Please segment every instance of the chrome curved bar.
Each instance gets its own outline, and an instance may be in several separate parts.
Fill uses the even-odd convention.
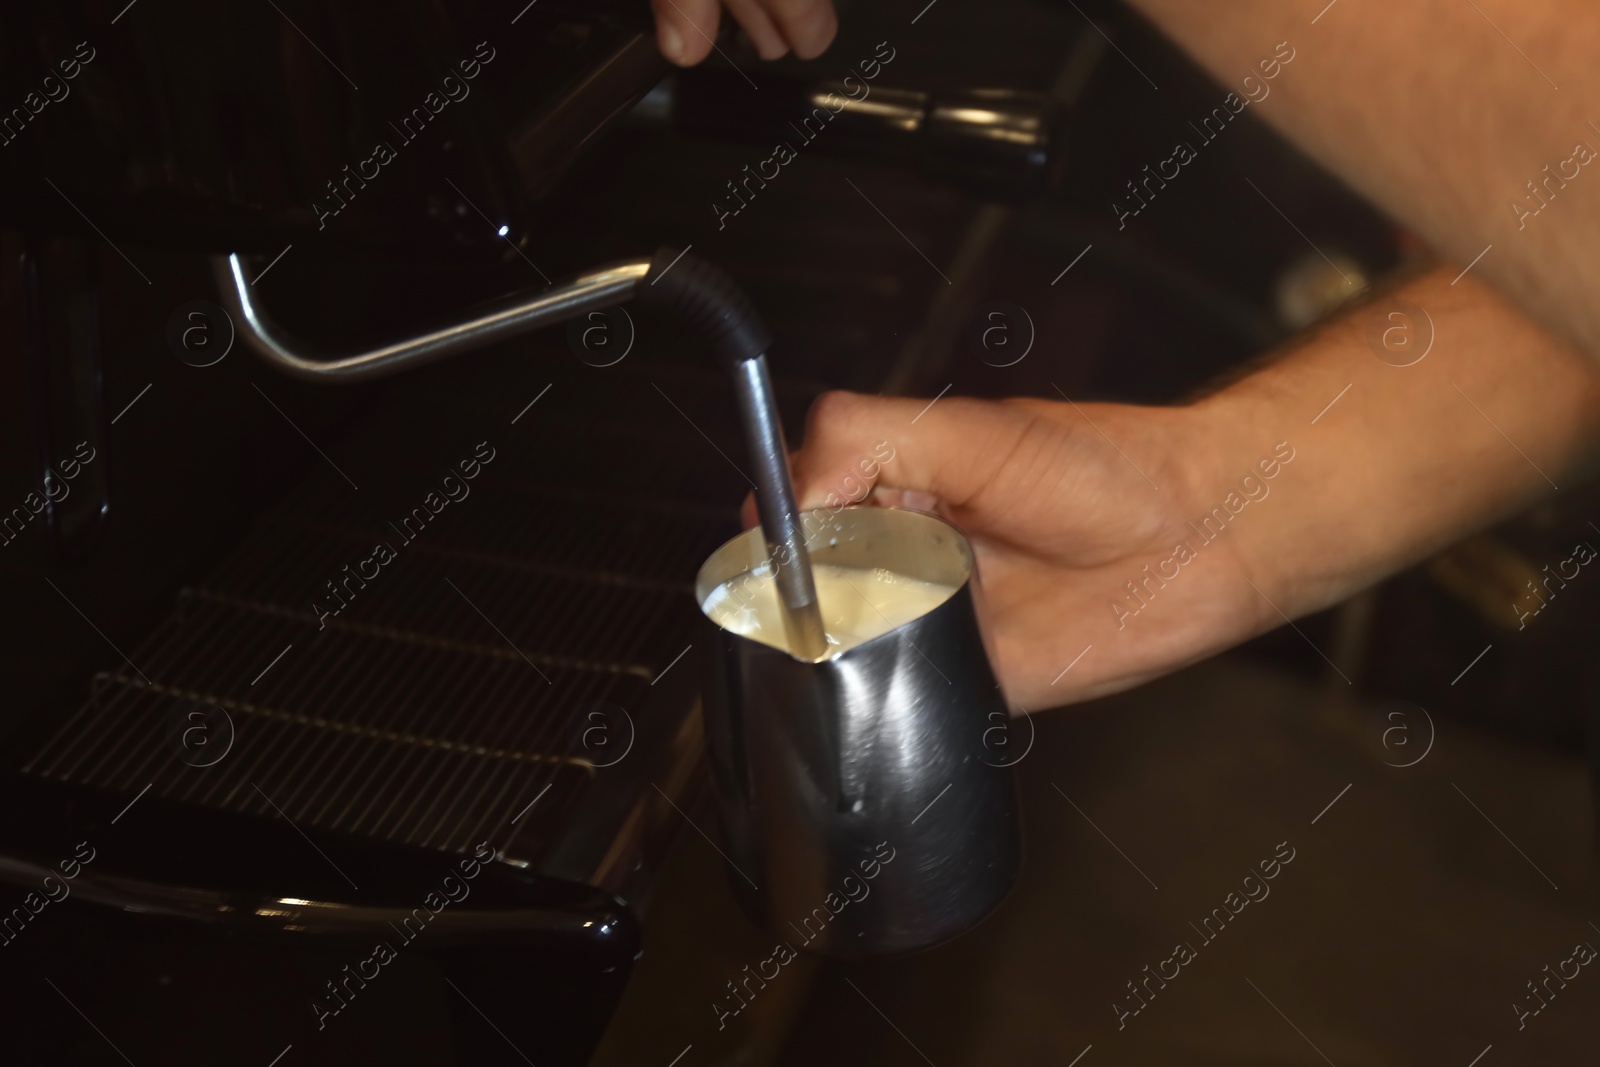
[[[325,358],[311,356],[305,343],[285,333],[257,302],[238,254],[214,259],[221,301],[248,346],[270,364],[297,378],[319,382],[356,382],[383,377],[472,350],[584,314],[616,306],[631,300],[650,268],[650,259],[615,262],[539,293],[518,295],[475,307],[457,321],[357,354]]]
[[[364,938],[386,936],[414,913],[398,900],[376,904],[364,899],[313,899],[162,883],[112,873],[83,871],[69,894],[78,901],[158,920],[170,920],[238,932],[261,930],[306,937],[345,935]],[[627,916],[610,907],[598,890],[592,900],[576,900],[568,907],[506,904],[529,896],[523,877],[498,864],[488,868],[490,892],[500,898],[494,904],[457,907],[430,916],[431,928],[457,943],[500,944],[552,936],[602,940],[626,926]],[[28,859],[5,857],[0,858],[0,884],[40,885],[50,877],[62,881],[56,869]]]

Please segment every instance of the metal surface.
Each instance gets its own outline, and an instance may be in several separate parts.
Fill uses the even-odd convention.
[[[371,429],[369,450],[351,458],[362,479],[356,494],[332,471],[267,514],[227,560],[180,597],[173,617],[129,653],[150,684],[126,665],[97,677],[91,696],[24,764],[31,775],[135,795],[148,785],[152,796],[329,831],[426,848],[462,850],[488,838],[509,857],[543,869],[545,856],[559,856],[559,874],[625,894],[639,878],[634,866],[615,859],[649,843],[648,803],[678,818],[650,785],[680,779],[698,754],[673,740],[693,717],[693,659],[661,678],[696,621],[686,576],[736,525],[730,510],[658,498],[678,494],[729,499],[739,483],[691,465],[706,445],[652,390],[606,382],[593,401],[604,414],[594,421],[521,420],[517,442],[477,477],[458,523],[447,512],[407,545],[386,524],[417,497],[442,446],[418,432],[415,402]],[[312,606],[329,578],[385,537],[402,555],[343,612],[320,621]],[[227,757],[211,767],[188,762],[173,729],[195,706],[225,712],[235,738]],[[619,747],[635,729],[632,755],[618,762],[581,742],[596,708],[624,709],[631,718],[607,722]],[[720,373],[708,369],[655,375],[672,392],[729,393]],[[577,497],[562,479],[588,479],[616,454],[633,457],[607,469],[608,494]],[[491,376],[476,391],[499,394],[502,379]],[[673,476],[700,479],[696,495]]]
[[[382,938],[401,929],[409,918],[415,925],[414,902],[391,890],[394,899],[376,903],[355,891],[340,898],[317,900],[279,896],[263,891],[173,885],[86,869],[72,882],[72,897],[77,901],[140,914],[141,918],[179,920],[235,935],[246,932],[285,934],[300,939],[343,937]],[[503,866],[489,868],[476,903],[429,914],[430,947],[454,947],[464,940],[502,949],[530,935],[582,939],[605,938],[622,919],[597,923],[591,913],[517,902],[518,872]],[[47,863],[0,856],[0,883],[28,888],[54,876],[59,881],[59,872]],[[483,874],[493,855],[486,850],[475,853],[472,878]]]
[[[735,369],[735,387],[750,454],[757,467],[756,493],[761,525],[774,575],[790,649],[803,659],[818,660],[828,651],[826,637],[818,605],[806,541],[800,522],[787,460],[788,456],[765,356],[739,362]]]
[[[690,135],[744,140],[771,150],[775,136],[794,150],[872,159],[893,165],[914,167],[929,179],[951,183],[989,197],[1015,201],[1046,193],[1059,185],[1064,165],[1064,108],[1046,94],[1006,88],[968,88],[925,90],[862,83],[856,79],[816,82],[751,71],[761,91],[753,93],[741,73],[708,66],[678,73],[674,86],[637,117],[647,122],[669,104],[678,128]],[[770,180],[776,172],[752,167]],[[728,199],[728,208],[738,208],[740,200]]]
[[[631,299],[650,266],[648,259],[619,262],[588,272],[565,284],[531,295],[524,294],[475,308],[462,319],[364,352],[332,358],[320,358],[303,342],[286,334],[257,302],[240,256],[231,255],[213,260],[223,305],[239,324],[244,342],[259,356],[286,373],[305,380],[352,382],[384,377],[479,348],[590,312],[613,307]]]
[[[812,553],[815,562],[863,568],[886,566],[908,576],[957,586],[956,592],[933,612],[821,663],[805,663],[777,649],[706,623],[713,635],[706,715],[708,748],[736,876],[730,881],[752,918],[796,947],[839,957],[900,953],[938,944],[968,929],[1000,903],[1017,877],[1022,846],[1013,774],[985,749],[986,736],[1009,716],[985,651],[973,600],[974,561],[969,543],[956,528],[929,514],[893,508],[851,508],[811,514],[826,528],[826,541]],[[701,568],[695,590],[702,603],[711,590],[764,562],[761,540],[752,530],[720,547]]]

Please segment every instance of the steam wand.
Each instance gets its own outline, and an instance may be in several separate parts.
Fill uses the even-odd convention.
[[[748,449],[757,469],[756,499],[791,652],[802,660],[820,660],[828,651],[808,551],[799,518],[779,416],[765,356],[773,339],[747,297],[726,275],[695,257],[664,247],[651,259],[614,263],[537,293],[518,294],[472,309],[456,320],[364,352],[338,357],[313,357],[306,345],[284,332],[257,303],[239,255],[218,257],[214,264],[222,302],[249,347],[267,362],[300,379],[324,383],[372,380],[443,359],[634,299],[669,312],[703,334],[733,379]]]

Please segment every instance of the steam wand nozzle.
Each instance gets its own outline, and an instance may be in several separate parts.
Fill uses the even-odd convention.
[[[783,433],[766,357],[773,338],[746,295],[724,273],[685,252],[663,247],[653,258],[648,274],[639,283],[638,298],[642,303],[663,308],[706,336],[716,357],[731,372],[749,453],[756,466],[756,498],[761,525],[778,593],[790,651],[800,659],[815,661],[825,657],[828,647],[818,603],[808,548],[798,512]]]

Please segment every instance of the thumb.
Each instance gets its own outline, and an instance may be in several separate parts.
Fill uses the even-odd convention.
[[[860,501],[873,488],[930,494],[949,507],[959,508],[970,503],[991,481],[1027,431],[1032,419],[1024,409],[1007,403],[956,398],[888,398],[832,390],[819,396],[809,412],[803,448],[792,458],[797,500],[803,509]]]

